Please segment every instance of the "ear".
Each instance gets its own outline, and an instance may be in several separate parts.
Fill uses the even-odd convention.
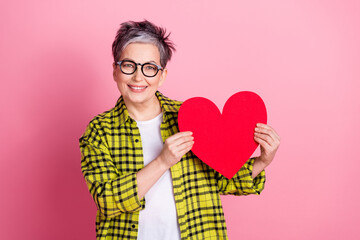
[[[164,69],[161,74],[159,83],[158,87],[162,86],[162,85],[164,82],[166,78],[167,74],[167,69]]]
[[[113,78],[116,82],[116,80],[117,70],[116,72],[117,68],[117,64],[115,62],[112,64],[113,68]]]

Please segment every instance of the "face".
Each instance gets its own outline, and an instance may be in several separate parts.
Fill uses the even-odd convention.
[[[146,106],[158,103],[155,93],[157,90],[163,83],[166,77],[167,71],[165,68],[163,71],[159,70],[156,76],[152,77],[148,77],[144,76],[141,70],[141,66],[138,66],[136,72],[130,75],[127,75],[121,72],[120,66],[115,63],[113,65],[113,77],[117,84],[119,90],[124,99],[126,105],[129,107],[136,105],[142,105]],[[160,66],[160,53],[158,49],[155,45],[148,43],[131,43],[124,49],[120,57],[119,61],[124,60],[131,60],[137,63],[154,63]]]

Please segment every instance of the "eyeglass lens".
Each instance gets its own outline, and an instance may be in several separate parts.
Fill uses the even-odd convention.
[[[125,60],[121,62],[120,67],[122,72],[126,74],[132,74],[136,71],[137,67],[136,63],[131,61],[127,61]],[[158,69],[156,65],[149,63],[145,63],[147,64],[143,64],[141,68],[143,74],[148,77],[152,77],[156,75],[158,71]]]

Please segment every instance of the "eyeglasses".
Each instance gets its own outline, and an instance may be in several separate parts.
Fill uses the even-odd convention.
[[[127,60],[123,60],[118,62],[117,63],[120,67],[121,72],[125,74],[130,75],[136,72],[137,68],[137,64],[141,66],[141,70],[144,76],[149,77],[155,77],[159,70],[162,70],[163,72],[163,68],[160,66],[156,64],[152,63],[143,63],[145,64],[137,63],[133,62],[135,61]]]

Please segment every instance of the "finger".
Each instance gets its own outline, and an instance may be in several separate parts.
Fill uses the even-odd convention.
[[[183,156],[189,152],[190,152],[191,148],[192,150],[193,145],[192,145],[188,147],[183,149],[183,150],[179,152],[179,156],[183,157]]]
[[[193,133],[189,131],[185,131],[187,132],[179,132],[167,138],[170,139],[167,141],[172,142],[173,142],[182,137],[189,136],[191,136]]]
[[[273,133],[276,137],[277,138],[280,140],[280,137],[275,130],[276,129],[274,129],[269,125],[261,123],[257,123],[256,125],[258,128],[265,129],[272,131]]]
[[[183,143],[187,143],[193,141],[194,139],[194,137],[192,136],[185,136],[187,137],[182,137],[177,139],[171,143],[169,144],[177,147],[179,146],[183,144]]]
[[[275,140],[280,140],[279,136],[276,133],[272,128],[268,128],[258,127],[256,129],[255,127],[255,132],[269,135],[270,136]]]
[[[255,135],[254,139],[256,142],[260,144],[263,148],[268,149],[272,147],[266,142],[266,141],[259,137],[256,137]]]
[[[275,142],[273,138],[270,136],[266,134],[259,133],[255,133],[255,136],[253,136],[264,141],[270,146],[273,146]]]
[[[262,128],[256,128],[254,135],[258,134],[258,136],[260,136],[264,135],[269,136],[272,140],[270,141],[277,141],[277,137],[275,135],[271,130]]]
[[[269,125],[262,123],[257,123],[256,126],[259,127],[264,127],[269,126]]]
[[[279,141],[280,141],[280,137],[276,131],[274,129],[273,132],[276,136]]]
[[[186,150],[186,149],[190,149],[186,151],[189,151],[191,149],[194,144],[194,141],[189,141],[191,142],[187,142],[182,144],[178,146],[177,151],[178,152],[180,153]]]
[[[274,130],[272,127],[266,124],[259,123],[255,126],[260,129]]]

